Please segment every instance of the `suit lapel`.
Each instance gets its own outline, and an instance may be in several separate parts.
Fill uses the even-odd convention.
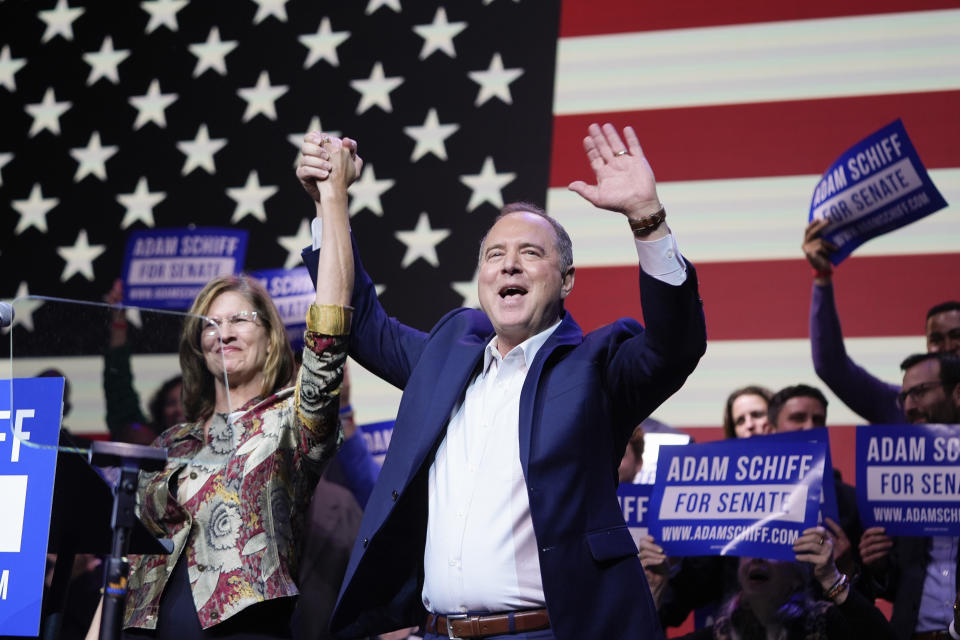
[[[583,342],[583,334],[581,329],[571,316],[569,312],[565,312],[564,319],[538,352],[527,373],[521,395],[519,415],[519,452],[524,477],[528,479],[528,468],[533,426],[533,410],[541,376],[546,362],[557,349],[563,351],[577,346]]]

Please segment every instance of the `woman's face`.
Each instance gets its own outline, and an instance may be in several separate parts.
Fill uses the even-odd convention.
[[[269,350],[269,340],[267,331],[253,304],[242,295],[233,291],[228,291],[216,296],[205,315],[219,326],[219,333],[212,327],[204,327],[201,336],[201,345],[208,369],[213,376],[222,381],[225,369],[231,387],[252,381],[262,373]]]
[[[791,594],[802,585],[801,578],[794,563],[790,561],[783,561],[758,558],[741,557],[738,572],[738,578],[743,596],[750,600],[758,599],[767,599],[772,604],[779,605],[786,601]]]
[[[735,433],[738,438],[746,438],[770,433],[771,431],[767,416],[768,403],[762,396],[751,394],[744,394],[737,397],[732,404],[731,411]]]

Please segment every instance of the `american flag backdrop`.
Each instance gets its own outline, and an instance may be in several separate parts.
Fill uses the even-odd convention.
[[[293,266],[309,239],[306,223],[313,211],[292,173],[298,141],[308,129],[321,128],[357,138],[367,167],[352,191],[352,226],[387,311],[422,329],[458,304],[475,304],[476,244],[502,202],[521,199],[543,202],[573,236],[577,283],[568,306],[585,330],[639,310],[635,297],[636,258],[625,222],[617,215],[594,210],[564,188],[570,181],[590,176],[580,142],[590,121],[635,126],[659,181],[660,194],[682,251],[699,269],[710,340],[707,355],[686,386],[655,415],[704,439],[716,437],[724,398],[736,386],[757,382],[774,388],[800,381],[817,384],[808,353],[807,322],[811,275],[799,249],[811,194],[820,174],[843,149],[899,116],[947,202],[960,200],[960,3],[937,0],[766,2],[565,0],[561,3],[505,0],[304,2],[297,0],[156,0],[133,3],[0,1],[0,199],[0,297],[40,294],[99,300],[119,273],[126,232],[147,227],[234,226],[250,230],[247,269]],[[960,297],[955,276],[960,266],[960,218],[954,205],[894,234],[867,243],[837,269],[835,283],[849,352],[868,369],[895,382],[901,357],[922,349],[923,313],[935,302]],[[359,372],[354,381],[354,403],[362,422],[389,418],[398,395]],[[830,406],[830,424],[847,428],[858,420],[837,401]],[[14,330],[42,332],[43,306],[22,314],[31,324]],[[840,449],[852,442],[852,429],[838,428]]]

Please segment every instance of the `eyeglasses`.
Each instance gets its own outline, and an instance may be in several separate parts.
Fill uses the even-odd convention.
[[[902,390],[897,396],[896,400],[899,408],[904,409],[905,402],[908,397],[915,402],[919,402],[926,393],[935,388],[943,386],[942,381],[930,381],[916,384],[911,388]]]
[[[248,311],[244,310],[232,314],[224,319],[213,317],[207,319],[205,325],[201,331],[201,336],[214,338],[220,336],[225,323],[238,333],[249,332],[256,326],[259,313],[256,311]]]

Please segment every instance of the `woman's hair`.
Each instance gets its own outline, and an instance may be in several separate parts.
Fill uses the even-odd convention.
[[[773,392],[764,387],[756,385],[750,385],[734,390],[727,398],[724,410],[723,419],[723,427],[724,437],[728,439],[733,439],[737,437],[732,413],[732,407],[737,398],[744,395],[756,395],[764,398],[768,403],[773,396]]]
[[[207,417],[213,413],[215,401],[214,377],[208,369],[201,346],[201,333],[207,322],[199,316],[205,316],[218,296],[227,292],[234,292],[244,297],[252,305],[268,336],[269,345],[263,371],[263,381],[260,396],[268,396],[289,383],[294,373],[294,360],[282,320],[267,291],[255,280],[242,274],[225,276],[212,280],[198,294],[185,320],[179,348],[181,368],[183,377],[182,397],[186,418],[192,422]]]
[[[165,418],[164,413],[167,396],[172,389],[179,385],[182,385],[183,379],[182,375],[177,375],[166,380],[151,398],[148,405],[149,415],[151,421],[151,425],[157,434],[158,434],[175,425],[164,424]]]

